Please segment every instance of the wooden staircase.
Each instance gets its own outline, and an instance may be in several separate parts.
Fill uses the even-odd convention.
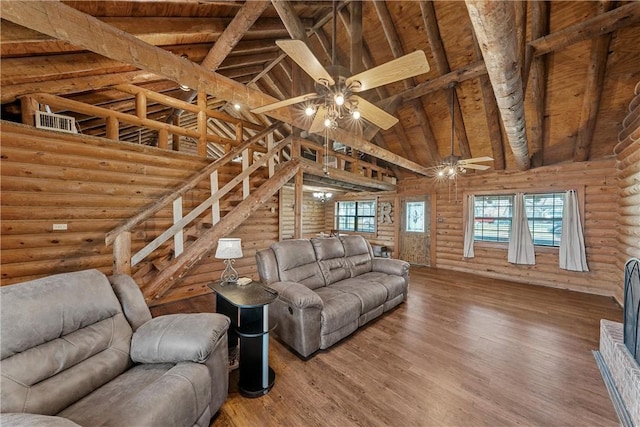
[[[297,173],[300,168],[300,163],[297,157],[293,160],[284,161],[300,149],[297,140],[289,137],[274,144],[273,135],[279,124],[270,127],[232,150],[224,156],[207,166],[186,183],[105,235],[106,245],[113,245],[114,257],[114,273],[131,274],[140,284],[147,303],[151,305],[166,294],[169,289],[189,272],[216,245],[219,238],[227,236],[242,223]],[[154,214],[172,208],[174,224],[140,248],[142,244],[136,240],[132,241],[132,236],[144,235],[144,221],[153,221]],[[204,186],[209,186],[210,196],[187,212],[183,214],[183,198],[196,189],[201,196]],[[231,168],[240,172],[231,178],[219,189],[219,172]],[[256,158],[253,148],[264,150],[266,144],[267,152]],[[241,166],[235,163],[238,159],[242,159]]]

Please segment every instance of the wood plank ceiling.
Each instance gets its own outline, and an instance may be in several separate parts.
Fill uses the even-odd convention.
[[[492,156],[494,170],[525,169],[568,161],[582,161],[611,156],[634,87],[640,80],[640,2],[541,2],[537,1],[493,2],[470,0],[466,2],[396,1],[338,2],[336,61],[354,72],[371,68],[418,49],[424,50],[432,69],[428,73],[363,93],[364,97],[400,118],[400,122],[385,132],[371,126],[342,141],[371,154],[382,152],[390,162],[402,165],[405,158],[420,166],[407,168],[417,172],[436,163],[449,154],[451,123],[449,99],[454,84],[455,152],[463,157]],[[115,1],[65,1],[61,8],[47,7],[47,20],[55,30],[57,21],[70,19],[65,6],[99,19],[104,24],[242,84],[252,102],[293,97],[313,86],[311,80],[276,47],[275,40],[286,38],[305,39],[324,66],[331,64],[332,36],[332,2],[262,1]],[[90,27],[89,20],[71,23],[104,40],[67,40],[50,36],[35,16],[20,16],[24,3],[35,12],[39,2],[3,2],[0,36],[2,118],[19,119],[19,97],[28,93],[45,92],[120,111],[134,111],[133,96],[109,87],[127,82],[180,99],[194,100],[194,91],[181,91],[178,82],[194,88],[203,74],[195,75],[178,60],[178,69],[166,70],[141,55],[127,62],[111,43],[114,36]],[[209,93],[209,106],[260,125],[271,124],[273,117],[251,114],[246,104],[237,112],[231,102],[238,89],[221,82],[226,92]],[[92,117],[76,116],[83,133],[104,136],[104,124]],[[120,131],[121,139],[154,145],[154,134],[133,129]],[[292,117],[282,134],[292,133],[295,126],[305,127],[293,106],[285,116],[271,115],[278,119]],[[176,111],[149,103],[148,112],[163,121]],[[225,137],[232,131],[213,119],[209,129]],[[104,42],[104,56],[91,46]],[[261,100],[250,94],[257,90],[267,95]],[[185,112],[183,122],[196,121]]]

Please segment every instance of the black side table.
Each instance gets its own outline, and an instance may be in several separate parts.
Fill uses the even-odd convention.
[[[269,342],[268,305],[276,299],[278,295],[276,291],[266,288],[259,282],[253,282],[249,285],[239,286],[235,283],[215,282],[208,285],[216,293],[216,311],[226,315],[231,319],[231,327],[228,333],[228,344],[230,349],[238,345],[238,338],[240,342],[239,367],[239,389],[242,395],[249,397],[258,397],[268,393],[274,383],[276,373],[268,366]]]

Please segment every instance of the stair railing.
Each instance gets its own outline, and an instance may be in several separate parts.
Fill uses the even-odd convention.
[[[251,174],[262,167],[267,167],[271,178],[275,169],[275,157],[288,145],[292,143],[290,138],[285,139],[274,145],[273,132],[280,127],[283,123],[276,123],[233,149],[227,154],[208,165],[200,172],[173,192],[166,195],[150,206],[106,234],[105,241],[106,246],[113,244],[114,258],[114,273],[120,273],[131,274],[131,268],[143,260],[167,241],[173,237],[174,241],[173,249],[175,258],[184,251],[184,228],[208,209],[211,209],[212,221],[214,225],[220,220],[220,210],[219,201],[239,184],[243,184],[243,199],[247,198],[250,193],[249,179]],[[174,224],[133,255],[131,254],[131,232],[138,226],[169,205],[172,206]],[[201,203],[187,214],[183,216],[183,196],[189,191],[197,187],[205,178],[210,180],[211,196]],[[219,190],[218,186],[218,170],[238,157],[242,155],[242,172]],[[251,146],[267,137],[267,153],[251,163],[252,153]]]

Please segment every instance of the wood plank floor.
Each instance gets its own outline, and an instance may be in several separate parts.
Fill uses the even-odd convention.
[[[408,301],[327,350],[319,352],[307,361],[302,360],[275,339],[270,340],[270,363],[277,375],[275,385],[268,395],[255,399],[244,398],[236,391],[237,371],[231,374],[229,398],[212,422],[212,426],[494,426],[516,425],[537,426],[613,426],[619,424],[591,351],[598,348],[600,318],[622,321],[622,310],[613,299],[567,291],[482,278],[468,274],[428,268],[412,268]],[[210,295],[153,309],[155,315],[175,312],[213,311],[215,299]]]

